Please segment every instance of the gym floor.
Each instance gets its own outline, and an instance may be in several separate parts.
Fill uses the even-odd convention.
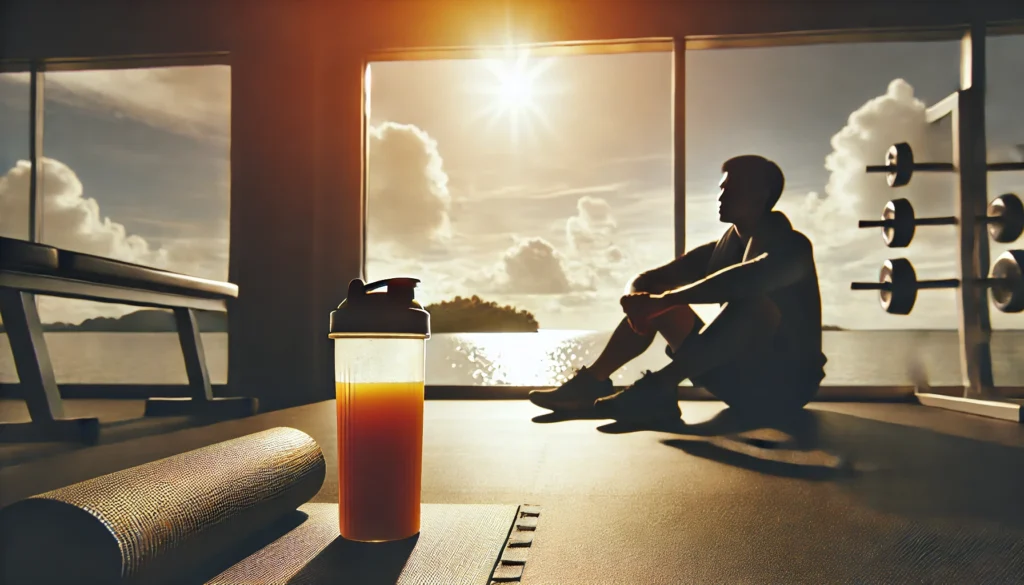
[[[527,401],[435,401],[426,404],[423,499],[427,503],[465,503],[538,504],[543,512],[523,578],[525,584],[798,583],[1024,583],[1024,425],[907,404],[855,403],[812,403],[807,412],[812,430],[797,449],[780,430],[755,430],[739,435],[716,432],[723,404],[712,402],[681,402],[684,418],[693,427],[654,431],[620,428],[606,420],[553,420]],[[329,401],[226,422],[64,452],[36,453],[33,460],[0,468],[0,505],[40,492],[273,426],[291,426],[309,433],[322,447],[330,470],[316,501],[329,502],[337,498],[334,402]],[[136,415],[125,401],[90,401],[68,407],[72,414],[107,406],[108,419]],[[17,416],[18,403],[0,405],[1,417]]]

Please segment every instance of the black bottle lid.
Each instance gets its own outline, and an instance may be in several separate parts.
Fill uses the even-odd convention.
[[[330,337],[362,337],[402,335],[428,338],[430,334],[429,314],[415,299],[414,288],[420,281],[414,278],[392,278],[365,284],[361,278],[350,281],[347,298],[330,315]],[[384,287],[388,288],[386,292],[372,292]]]

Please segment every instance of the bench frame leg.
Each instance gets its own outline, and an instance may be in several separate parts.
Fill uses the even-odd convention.
[[[79,440],[94,442],[98,434],[98,418],[66,419],[61,396],[39,316],[34,294],[14,289],[0,288],[0,312],[9,340],[24,398],[32,423],[0,423],[0,441]]]
[[[194,309],[184,308],[175,308],[174,312],[176,327],[184,359],[192,399],[198,401],[213,401],[212,386],[206,362],[204,349],[196,315]]]
[[[65,418],[63,405],[33,294],[9,289],[0,289],[0,311],[10,343],[21,387],[23,392],[32,421],[51,421]]]
[[[174,313],[176,326],[190,388],[190,398],[151,398],[146,402],[145,415],[150,417],[203,415],[224,416],[248,416],[256,413],[258,409],[258,400],[247,397],[214,398],[200,330],[195,310],[188,308],[174,308]]]

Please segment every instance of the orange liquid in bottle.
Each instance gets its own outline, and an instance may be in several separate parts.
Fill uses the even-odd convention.
[[[402,383],[357,383],[337,382],[340,533],[346,539],[362,541],[387,541],[411,537],[420,531],[423,430],[424,382]]]

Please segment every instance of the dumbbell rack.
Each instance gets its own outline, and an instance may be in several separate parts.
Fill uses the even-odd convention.
[[[953,163],[943,170],[958,173],[957,189],[958,279],[962,285],[957,288],[961,366],[964,387],[961,397],[938,394],[916,389],[915,394],[920,404],[1022,423],[1022,402],[1002,397],[994,386],[990,346],[991,334],[988,293],[984,287],[968,285],[987,277],[990,263],[989,237],[984,220],[987,203],[987,174],[990,168],[987,162],[985,120],[986,25],[974,22],[964,34],[961,47],[961,88],[927,110],[927,121],[932,124],[952,115]]]

